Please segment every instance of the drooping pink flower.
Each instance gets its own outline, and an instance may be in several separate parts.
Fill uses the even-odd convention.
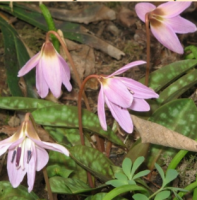
[[[158,41],[166,47],[171,50],[177,53],[182,54],[183,54],[183,48],[176,34],[177,33],[185,34],[188,33],[195,32],[197,29],[196,25],[189,21],[183,18],[179,15],[182,12],[191,5],[192,2],[184,1],[186,2],[170,2],[164,3],[160,5],[157,7],[154,5],[150,3],[140,3],[136,4],[135,9],[138,16],[144,23],[145,21],[145,17],[146,13],[149,13],[150,28],[153,34]]]
[[[65,61],[55,49],[53,45],[50,41],[46,41],[43,45],[41,51],[35,55],[22,67],[18,73],[18,77],[24,76],[26,74],[35,67],[36,67],[36,86],[38,93],[39,94],[41,98],[45,98],[47,95],[50,89],[53,95],[57,98],[61,95],[61,88],[62,82],[69,92],[70,90],[71,92],[72,86],[70,83],[70,70],[68,65]]]
[[[19,130],[15,134],[8,138],[0,142],[0,155],[4,154],[8,149],[7,168],[9,179],[13,187],[15,188],[19,186],[25,175],[27,172],[28,186],[28,191],[31,192],[33,188],[34,184],[36,171],[40,171],[47,163],[49,159],[48,152],[44,149],[54,150],[69,156],[68,150],[64,147],[58,144],[50,143],[41,141],[38,135],[32,122],[33,119],[29,120],[29,113],[26,113],[25,119],[21,125]]]
[[[148,103],[143,99],[157,98],[160,96],[151,89],[144,85],[130,78],[122,77],[115,76],[118,75],[137,65],[145,64],[145,61],[136,61],[130,63],[116,71],[110,75],[106,77],[100,75],[98,79],[100,81],[101,85],[100,91],[98,97],[98,108],[97,106],[99,120],[101,125],[104,130],[107,130],[105,111],[104,105],[106,103],[111,112],[112,115],[122,128],[124,130],[128,133],[133,133],[133,125],[130,114],[127,109],[130,109],[136,111],[149,111],[150,107]]]

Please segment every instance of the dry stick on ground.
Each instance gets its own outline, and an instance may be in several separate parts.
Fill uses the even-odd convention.
[[[149,79],[150,65],[150,35],[149,20],[149,13],[146,13],[145,18],[146,29],[147,43],[147,63],[146,70],[145,81],[145,85],[148,86]]]
[[[79,75],[79,74],[75,66],[72,58],[67,48],[65,43],[62,39],[57,32],[53,31],[48,31],[46,36],[46,40],[49,40],[49,35],[51,34],[55,35],[61,44],[71,65],[77,81],[77,83],[80,89],[82,83],[80,78]],[[98,137],[100,136],[95,135],[97,143],[98,149],[98,150],[102,152],[104,151],[102,143],[102,140]],[[85,104],[87,108],[87,110],[91,111],[88,101],[88,100],[84,92],[83,91],[83,96]]]

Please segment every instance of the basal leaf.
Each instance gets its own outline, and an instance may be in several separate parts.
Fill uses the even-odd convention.
[[[79,145],[77,146],[75,146],[69,149],[70,151],[71,157],[80,165],[84,168],[91,172],[93,174],[100,179],[104,181],[107,181],[113,178],[114,177],[114,173],[111,166],[114,164],[103,154],[99,151],[93,148]]]
[[[154,199],[155,200],[165,200],[169,197],[171,192],[169,191],[162,191],[156,195]]]
[[[192,100],[190,99],[177,99],[179,100],[174,100],[168,103],[167,103],[161,107],[150,117],[150,121],[157,123],[167,128],[193,139],[196,139],[196,137],[197,123],[196,125],[197,117],[197,110],[196,106]],[[172,156],[178,151],[176,150],[171,148],[158,146],[159,145],[151,145],[150,152],[150,153],[147,160],[149,168],[153,169],[155,161],[156,162],[161,163],[161,160],[157,160],[162,153],[162,157],[167,157]]]
[[[35,73],[36,72],[32,71],[25,76],[24,75],[24,79],[26,84],[26,90],[23,94],[19,86],[19,79],[17,76],[19,70],[29,59],[30,58],[24,45],[21,41],[18,34],[14,28],[6,21],[1,17],[0,18],[0,26],[3,34],[3,38],[5,53],[4,55],[7,79],[8,86],[12,95],[15,96],[27,96],[37,98],[37,94],[34,90],[35,84]]]
[[[168,169],[166,173],[166,176],[164,182],[163,181],[163,186],[167,185],[169,183],[173,180],[178,176],[178,172],[176,170],[172,169]]]
[[[123,172],[125,173],[129,180],[131,177],[131,171],[132,163],[131,159],[127,158],[126,157],[123,161],[122,166]]]
[[[164,182],[165,178],[163,170],[156,162],[155,165],[155,166],[161,177],[163,182]]]
[[[134,180],[147,175],[150,173],[150,170],[143,170],[145,171],[141,171],[134,175],[133,178]]]
[[[131,172],[131,176],[132,178],[134,174],[140,165],[144,162],[145,158],[141,156],[142,157],[138,157],[133,164],[133,166]]]
[[[156,92],[160,90],[173,81],[179,77],[187,71],[192,68],[197,64],[197,60],[188,60],[190,59],[186,60],[178,61],[163,67],[151,73],[149,79],[149,87],[150,87],[156,91]],[[145,78],[143,78],[139,81],[142,83],[146,82],[145,81]]]
[[[142,194],[138,194],[140,193],[136,194],[132,196],[134,200],[149,200],[149,198]]]
[[[59,105],[55,105],[57,106],[46,107],[48,108],[37,109],[36,111],[32,112],[32,114],[35,120],[38,124],[41,124],[46,126],[67,127],[78,128],[78,114],[77,107],[73,106]],[[124,146],[122,142],[112,130],[108,127],[108,131],[105,131],[101,128],[98,116],[84,109],[83,108],[82,115],[82,120],[83,128],[87,129],[104,137],[116,144]]]
[[[21,185],[18,187],[17,188],[13,188],[11,184],[7,181],[0,181],[0,199],[3,200],[19,200],[17,199],[24,200],[37,200],[39,199],[37,195],[32,192],[30,194],[28,191],[26,187],[25,189],[25,187]]]

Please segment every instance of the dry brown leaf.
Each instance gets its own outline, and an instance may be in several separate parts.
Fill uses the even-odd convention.
[[[104,20],[112,20],[116,19],[116,16],[115,11],[114,11],[103,5],[97,4],[93,4],[90,6],[86,7],[82,9],[76,10],[68,10],[56,8],[51,8],[49,9],[51,13],[52,17],[54,17],[54,18],[66,21],[82,23],[88,24],[91,22],[99,21]]]
[[[165,127],[156,123],[150,121],[144,120],[133,115],[131,115],[133,122],[141,137],[142,143],[150,143],[178,149],[183,149],[185,150],[197,152],[197,142],[183,135],[169,129],[168,129]]]
[[[122,6],[119,12],[117,17],[121,24],[127,27],[130,27],[136,23],[135,13],[127,8],[123,7]]]

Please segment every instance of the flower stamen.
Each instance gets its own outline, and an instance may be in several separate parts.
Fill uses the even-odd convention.
[[[16,150],[14,150],[11,161],[12,164],[14,160],[16,155]]]
[[[18,168],[20,160],[21,156],[21,147],[17,147],[16,156],[16,165]]]

